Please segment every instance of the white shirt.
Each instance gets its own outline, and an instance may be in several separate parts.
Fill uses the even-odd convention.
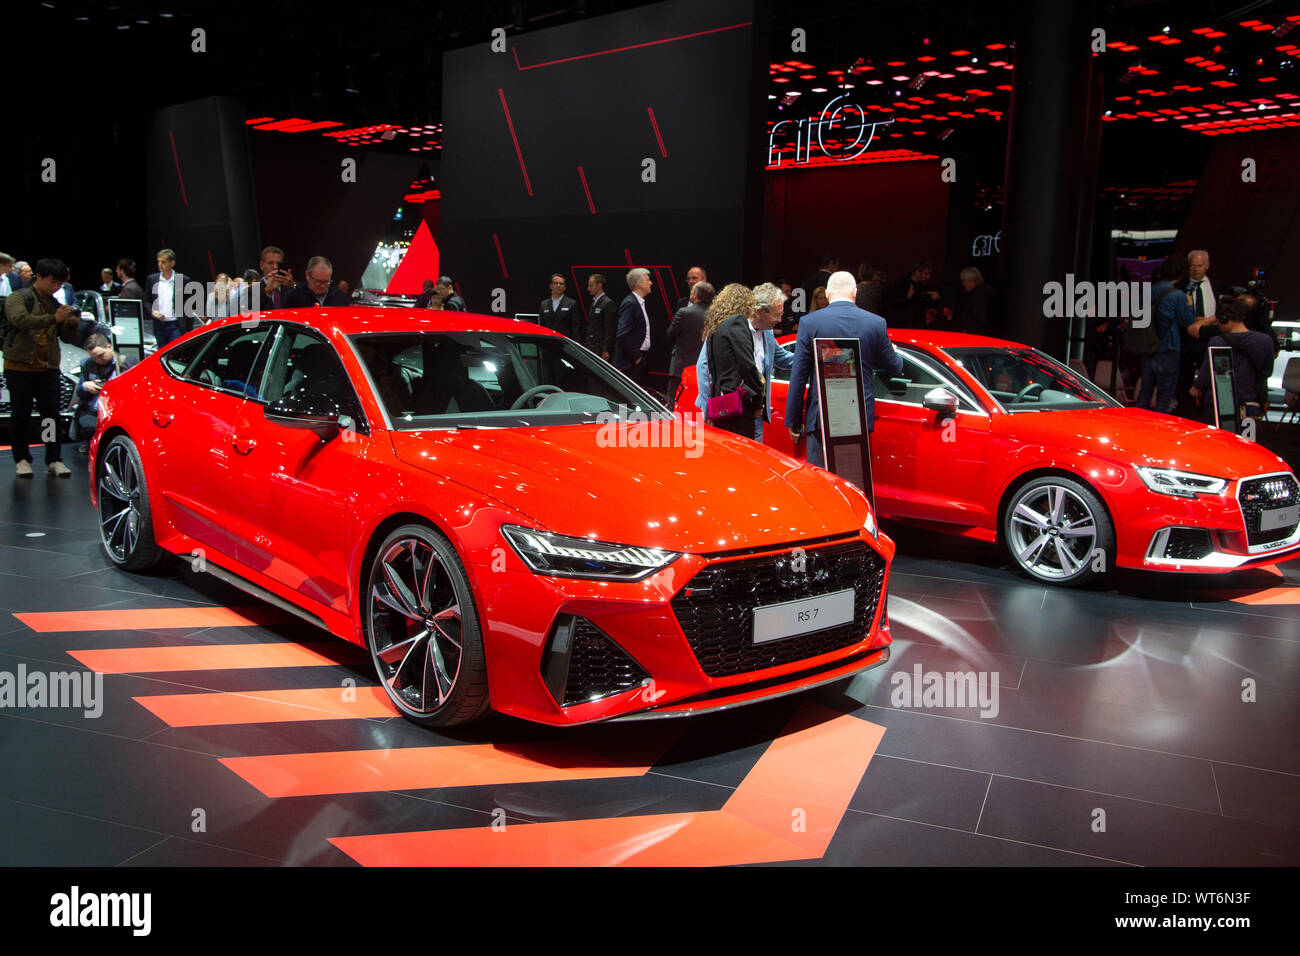
[[[53,298],[61,305],[69,305],[64,287],[60,286],[53,294]]]
[[[1202,297],[1204,306],[1204,316],[1213,318],[1216,314],[1216,300],[1208,276],[1200,279]],[[1195,303],[1195,286],[1196,280],[1190,280],[1193,299],[1193,306]]]
[[[17,281],[11,281],[11,274],[0,275],[0,295],[7,295],[14,291],[17,291]]]
[[[157,298],[154,308],[162,314],[164,321],[175,320],[175,296],[174,281],[177,273],[173,272],[171,278],[164,278],[160,276],[155,288]]]
[[[563,296],[559,297],[552,296],[551,300],[552,302],[552,311],[559,311]]]
[[[753,339],[755,364],[761,378],[765,378],[765,357],[764,332],[755,328],[751,319],[749,322]]]
[[[640,294],[632,292],[639,304],[645,320],[645,336],[640,348],[641,353],[649,350],[651,337],[650,334],[650,325],[644,301]]]

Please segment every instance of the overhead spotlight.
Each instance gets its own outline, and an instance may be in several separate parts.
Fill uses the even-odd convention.
[[[927,80],[925,75],[921,74],[916,76],[908,85],[912,90],[919,90],[923,87]]]
[[[381,138],[386,141],[390,141],[394,139],[397,133],[393,130],[386,130],[381,134]]]
[[[866,66],[864,58],[860,57],[849,67],[849,72],[856,75],[866,71]]]
[[[1286,20],[1271,32],[1276,37],[1283,37],[1292,31],[1297,25],[1296,21],[1292,20]]]
[[[938,134],[938,140],[943,141],[950,137],[954,131],[952,127],[948,127]]]
[[[1167,25],[1163,27],[1161,32],[1167,35],[1171,32],[1171,27]]]
[[[800,94],[796,91],[791,91],[784,96],[779,102],[779,106],[783,108],[796,102]]]

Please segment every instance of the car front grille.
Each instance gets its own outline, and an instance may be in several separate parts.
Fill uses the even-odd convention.
[[[68,415],[75,396],[76,381],[63,374],[60,374],[60,414]],[[0,402],[0,418],[8,419],[12,411],[12,406],[8,396],[7,387],[3,375],[0,373],[0,388],[5,396]],[[33,414],[37,411],[33,405]]]
[[[639,663],[594,624],[584,617],[562,614],[557,619],[548,640],[541,667],[542,677],[555,700],[565,707],[597,700],[645,685],[651,677]]]
[[[1164,551],[1163,558],[1184,561],[1195,561],[1206,557],[1214,550],[1208,530],[1191,528],[1171,528]]]
[[[702,670],[710,677],[726,677],[786,664],[842,649],[862,641],[873,622],[883,587],[886,567],[884,559],[860,540],[826,547],[740,560],[718,562],[702,568],[672,599],[673,611]],[[758,644],[753,643],[753,609],[826,594],[851,588],[855,591],[853,620],[849,623],[806,634]]]
[[[1238,498],[1245,523],[1248,544],[1253,546],[1281,541],[1290,537],[1296,531],[1297,521],[1282,527],[1261,531],[1261,516],[1267,510],[1300,504],[1300,486],[1293,475],[1277,475],[1250,479],[1240,482]]]

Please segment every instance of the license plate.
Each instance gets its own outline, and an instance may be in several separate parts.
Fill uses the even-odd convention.
[[[805,599],[755,608],[753,612],[753,644],[763,643],[801,635],[848,623],[854,619],[854,589],[840,591]]]
[[[1288,507],[1263,510],[1260,515],[1260,531],[1267,531],[1290,527],[1300,522],[1300,504]]]

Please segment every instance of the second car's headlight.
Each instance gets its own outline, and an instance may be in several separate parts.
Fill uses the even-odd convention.
[[[873,510],[869,508],[863,523],[864,529],[874,538],[879,538],[879,528]]]
[[[552,576],[624,581],[638,581],[658,571],[679,557],[679,553],[566,536],[512,525],[503,525],[501,529],[503,535],[526,565],[535,573]]]
[[[1193,498],[1200,494],[1221,494],[1227,486],[1227,479],[1165,468],[1138,466],[1136,470],[1148,488],[1155,492],[1183,497]]]

